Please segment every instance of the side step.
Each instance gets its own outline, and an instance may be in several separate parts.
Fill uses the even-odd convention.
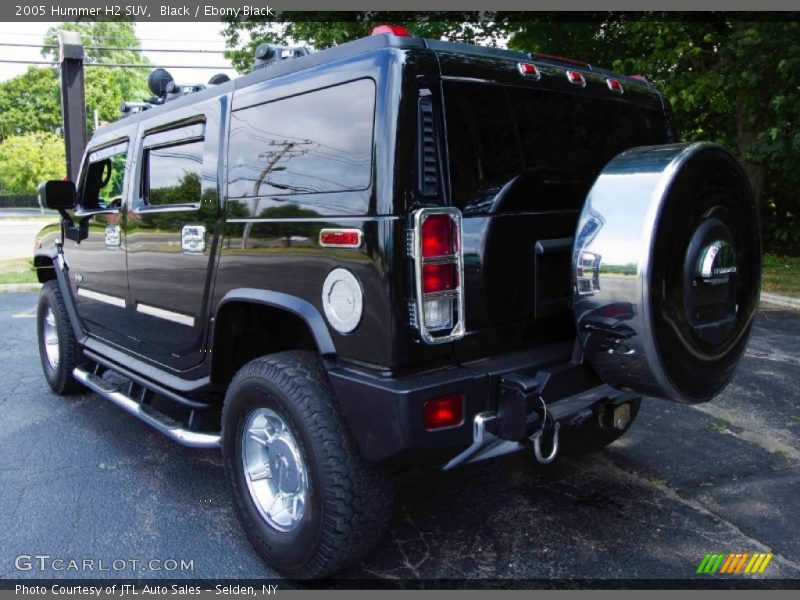
[[[120,391],[115,385],[88,371],[81,367],[76,367],[73,372],[73,376],[76,380],[147,424],[174,441],[184,446],[196,448],[216,448],[221,446],[221,435],[197,432],[186,429],[180,423],[161,413],[138,402]]]

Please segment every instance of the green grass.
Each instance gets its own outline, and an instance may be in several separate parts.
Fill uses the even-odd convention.
[[[19,259],[6,259],[0,260],[0,284],[38,283],[38,279],[32,263],[32,259],[21,258]]]
[[[800,257],[781,257],[768,254],[764,254],[763,260],[762,289],[767,292],[782,294],[793,296],[800,296]]]

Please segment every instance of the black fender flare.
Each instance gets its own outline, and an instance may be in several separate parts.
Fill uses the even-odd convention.
[[[319,352],[321,356],[336,354],[335,346],[325,321],[317,308],[312,304],[302,298],[276,291],[253,288],[237,288],[227,292],[216,306],[214,321],[216,326],[221,309],[227,304],[233,302],[244,302],[264,305],[284,310],[296,315],[307,325],[317,346]],[[217,333],[215,326],[212,336],[212,347],[214,347]]]
[[[87,337],[78,314],[68,277],[69,277],[68,270],[63,259],[62,253],[55,249],[51,251],[47,250],[41,250],[34,253],[34,264],[42,258],[51,261],[56,276],[56,280],[63,299],[65,303],[66,310],[77,341],[81,347],[85,344]]]

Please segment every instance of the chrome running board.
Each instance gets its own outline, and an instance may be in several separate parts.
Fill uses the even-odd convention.
[[[80,367],[76,367],[73,372],[73,377],[79,382],[174,441],[184,446],[196,448],[216,448],[221,446],[221,435],[217,434],[197,432],[184,428],[180,423],[161,413],[140,403],[122,392],[112,383]]]

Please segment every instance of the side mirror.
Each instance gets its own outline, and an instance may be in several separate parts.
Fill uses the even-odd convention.
[[[74,208],[77,202],[77,197],[75,184],[71,181],[51,180],[38,185],[38,197],[39,203],[42,208],[46,207],[55,210],[61,211]]]

